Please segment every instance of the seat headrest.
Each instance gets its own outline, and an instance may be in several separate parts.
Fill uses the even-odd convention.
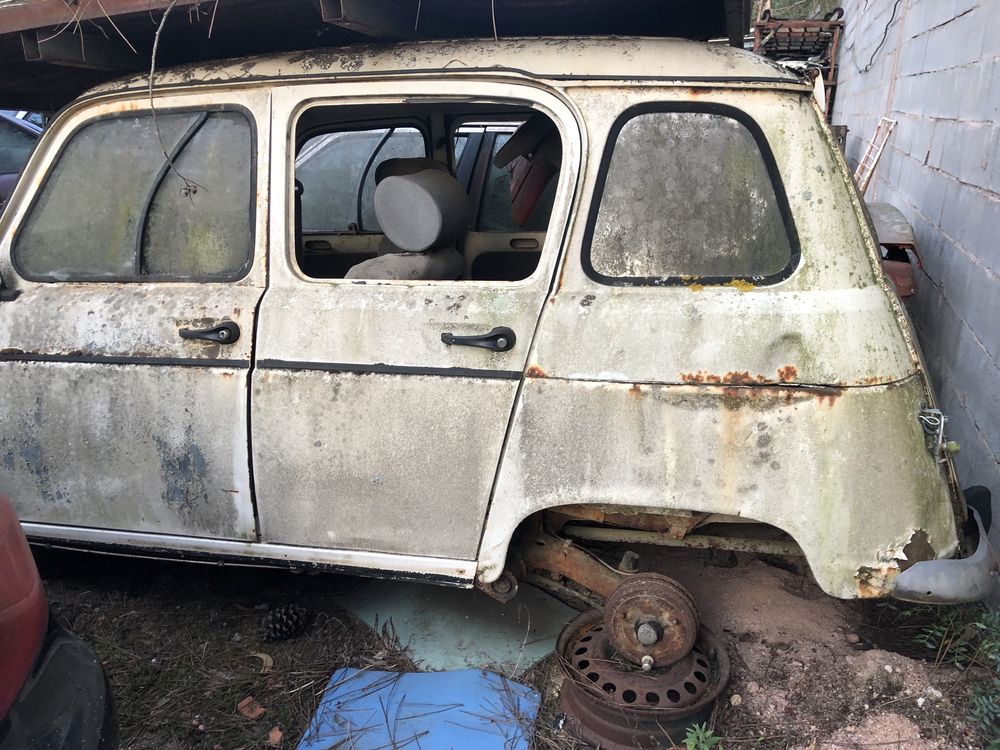
[[[437,169],[450,174],[446,165],[431,158],[425,157],[411,157],[407,158],[399,157],[387,159],[376,166],[374,175],[376,184],[380,183],[385,177],[409,175],[428,169]]]
[[[508,140],[497,152],[494,158],[494,165],[499,168],[505,167],[517,157],[530,157],[534,155],[542,155],[558,167],[561,160],[561,144],[557,127],[547,116],[536,113],[518,127]]]
[[[421,252],[438,247],[453,246],[467,229],[471,212],[468,196],[456,180],[449,173],[431,168],[410,175],[387,176],[375,187],[374,208],[380,226],[388,239],[404,252]]]

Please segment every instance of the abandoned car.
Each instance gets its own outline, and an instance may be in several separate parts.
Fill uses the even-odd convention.
[[[587,552],[598,541],[621,541],[803,556],[818,585],[831,596],[956,601],[982,599],[995,579],[997,557],[976,530],[955,476],[944,425],[908,319],[880,266],[881,258],[848,171],[808,85],[791,72],[739,49],[665,39],[538,39],[423,43],[303,52],[172,70],[99,86],[65,109],[41,138],[0,224],[0,426],[0,490],[14,498],[31,541],[128,553],[337,569],[480,588],[503,600],[525,579],[583,603],[607,596],[630,576]]]

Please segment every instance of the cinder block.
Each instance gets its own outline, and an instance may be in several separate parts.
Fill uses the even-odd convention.
[[[926,71],[928,36],[924,34],[917,37],[903,40],[899,53],[900,57],[897,72],[898,76],[914,76]]]
[[[925,30],[931,30],[946,23],[956,16],[956,0],[920,0],[916,5],[922,12],[921,24]],[[912,7],[910,12],[913,12]]]
[[[960,117],[960,109],[966,73],[966,69],[950,68],[950,69],[933,71],[920,76],[919,84],[923,89],[924,94],[922,112],[930,116],[951,119]]]
[[[1000,271],[1000,243],[997,236],[1000,231],[1000,200],[992,197],[985,191],[960,183],[957,187],[951,186],[946,193],[941,222],[941,230],[952,238],[993,273]]]
[[[1000,373],[994,361],[985,354],[980,343],[969,329],[963,329],[959,337],[958,353],[951,363],[954,386],[964,398],[967,409],[993,454],[1000,456],[1000,392],[994,387],[1000,378]]]
[[[996,164],[991,164],[1000,132],[997,126],[991,123],[972,122],[962,124],[961,147],[952,155],[956,161],[955,174],[964,182],[986,189],[991,189],[991,172],[996,173]]]
[[[1000,95],[1000,87],[993,93],[994,76],[1000,76],[1000,64],[997,60],[990,61],[982,60],[977,64],[963,70],[961,95],[959,102],[959,108],[955,115],[969,121],[976,121],[987,122],[995,120],[997,115],[1000,111],[1000,103],[991,98],[993,94]]]
[[[1000,5],[994,0],[983,0],[978,3],[978,7],[975,13],[980,14],[980,20],[987,28],[987,32],[984,36],[982,54],[983,59],[996,58],[1000,53],[1000,37],[995,33],[1000,23]]]
[[[930,156],[924,160],[928,166],[940,169],[945,161],[951,159],[951,153],[954,148],[953,144],[958,142],[953,139],[956,122],[949,120],[934,120],[930,148]]]
[[[970,360],[978,368],[988,360],[996,367],[1000,353],[1000,331],[995,323],[997,306],[1000,301],[1000,277],[991,274],[978,262],[954,243],[946,243],[945,262],[940,264],[936,281],[951,308],[976,340],[980,352]],[[957,358],[968,357],[969,351],[964,353],[956,350],[953,355]],[[968,366],[963,363],[954,367]]]
[[[955,18],[940,26],[930,29],[925,36],[927,40],[926,55],[926,70],[944,69],[977,63],[980,59],[983,48],[987,15],[979,7],[966,14]]]

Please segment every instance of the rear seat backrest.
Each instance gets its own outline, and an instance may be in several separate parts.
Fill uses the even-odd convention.
[[[437,169],[447,174],[451,174],[446,165],[429,157],[398,157],[385,160],[377,165],[375,169],[375,181],[376,187],[384,178],[392,176],[403,176],[417,173],[426,169]],[[393,253],[399,253],[404,251],[392,243],[390,239],[384,235],[377,250],[377,256]]]
[[[428,280],[453,280],[458,278],[464,269],[464,260],[454,245],[467,229],[471,212],[469,200],[461,185],[446,171],[432,168],[410,174],[388,176],[376,185],[374,200],[376,216],[385,235],[401,252],[385,254],[358,264],[349,270],[344,278],[359,279]]]

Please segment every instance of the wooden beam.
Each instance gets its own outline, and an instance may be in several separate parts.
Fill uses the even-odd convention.
[[[325,23],[341,27],[363,35],[379,39],[394,40],[413,38],[416,34],[414,29],[417,18],[418,0],[320,0],[321,17]]]
[[[14,0],[0,5],[0,33],[4,34],[74,24],[80,21],[134,13],[162,10],[170,5],[171,0],[95,0]],[[177,0],[175,6],[187,6],[197,4],[198,0]]]

